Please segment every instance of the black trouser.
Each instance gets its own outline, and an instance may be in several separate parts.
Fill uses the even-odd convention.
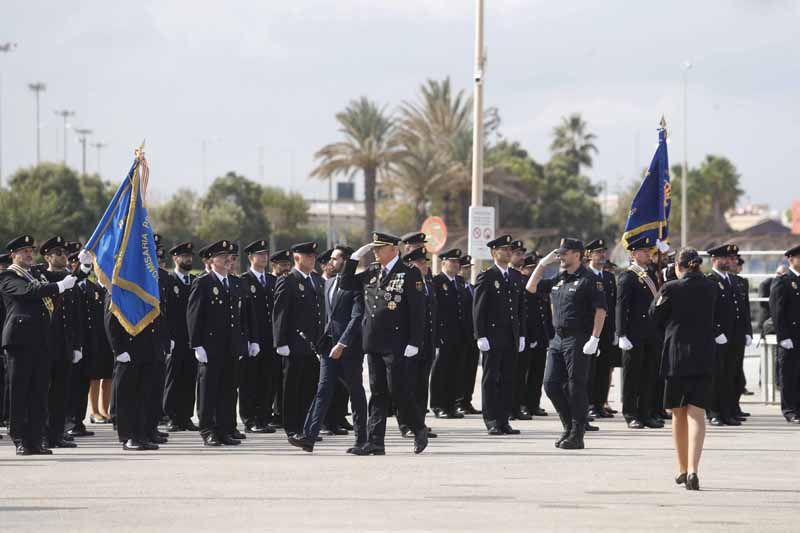
[[[234,426],[235,422],[231,420],[231,405],[235,406],[236,400],[236,380],[235,372],[237,355],[226,352],[214,352],[207,350],[208,363],[198,363],[198,411],[200,432],[204,439],[214,435],[218,437],[226,436],[228,430]]]
[[[274,352],[274,348],[270,346],[269,351],[269,378],[267,382],[263,384],[268,402],[268,417],[265,421],[266,424],[271,421],[278,422],[282,422],[283,404],[283,357]]]
[[[6,347],[9,394],[9,433],[14,443],[36,448],[41,447],[47,415],[48,391],[50,376],[51,358],[46,347],[12,347]]]
[[[715,346],[714,365],[712,377],[712,392],[709,409],[707,414],[709,418],[731,419],[736,415],[736,393],[735,389],[737,368],[736,346],[729,343]]]
[[[46,434],[48,442],[53,443],[62,440],[65,432],[66,415],[68,410],[70,394],[71,368],[73,364],[71,358],[73,352],[70,348],[68,359],[64,350],[57,350],[51,367],[48,400],[48,414]]]
[[[154,382],[152,386],[153,393],[148,398],[147,406],[148,414],[148,434],[151,435],[156,433],[163,414],[163,404],[166,369],[166,357],[159,345],[153,359],[153,373],[152,378]]]
[[[602,337],[599,346],[599,355],[593,359],[591,371],[589,377],[588,390],[590,406],[598,410],[602,410],[607,400],[610,386],[609,374],[611,360],[610,353],[613,348],[611,341]]]
[[[472,404],[473,394],[475,387],[478,366],[480,359],[480,353],[476,345],[475,340],[470,337],[463,343],[462,348],[461,364],[459,368],[459,375],[458,380],[460,384],[460,390],[456,402],[458,406],[465,407]]]
[[[656,406],[656,387],[658,379],[658,367],[660,352],[658,343],[651,339],[647,338],[637,342],[631,350],[622,352],[623,381],[622,386],[622,411],[626,422],[634,419],[641,420],[652,416]]]
[[[434,361],[433,348],[429,347],[410,359],[409,370],[409,385],[412,389],[419,416],[421,417],[424,426],[429,396],[429,385]],[[409,423],[398,415],[398,425],[402,431],[410,428]]]
[[[462,395],[462,386],[463,382],[458,379],[461,374],[459,369],[462,365],[461,359],[464,353],[460,342],[453,339],[440,346],[439,351],[432,364],[430,380],[430,400],[432,408],[448,412],[454,411],[457,398]]]
[[[358,351],[346,351],[339,360],[332,359],[325,354],[320,362],[320,374],[318,386],[304,422],[303,434],[306,438],[315,439],[319,434],[322,423],[331,407],[338,385],[343,384],[349,390],[353,408],[353,423],[357,446],[367,442],[367,404],[365,392],[363,386],[363,355]]]
[[[539,341],[536,347],[528,349],[530,363],[526,380],[526,396],[524,402],[529,411],[532,412],[536,409],[540,408],[544,374],[547,356],[548,344]]]
[[[185,424],[190,421],[194,414],[195,408],[198,364],[193,351],[188,345],[180,346],[176,344],[171,356],[166,359],[166,371],[163,410],[172,423]]]
[[[272,390],[270,386],[272,382],[272,371],[274,351],[271,345],[260,343],[261,351],[254,357],[245,357],[239,361],[239,415],[246,427],[262,426],[270,421],[272,414]]]
[[[119,441],[123,443],[130,439],[140,442],[146,442],[151,431],[149,427],[152,401],[152,396],[157,393],[158,387],[156,380],[155,358],[157,354],[147,353],[129,353],[132,361],[125,363],[116,361],[113,376],[113,398],[115,399],[116,423]]]
[[[502,337],[489,338],[490,350],[482,353],[483,372],[482,383],[482,414],[487,429],[504,427],[508,425],[513,396],[513,374],[518,344],[514,342],[511,332]]]
[[[71,374],[70,395],[70,403],[68,416],[71,420],[73,424],[73,428],[85,428],[84,419],[85,419],[88,405],[88,395],[90,388],[90,379],[86,373],[86,354],[83,359],[73,366]]]
[[[744,371],[744,362],[746,347],[744,344],[735,344],[731,347],[735,354],[736,360],[735,366],[736,372],[734,384],[734,396],[735,402],[734,413],[737,414],[741,413],[740,400],[742,395],[746,387],[746,379]]]
[[[520,412],[523,406],[526,406],[528,389],[527,382],[531,364],[531,356],[529,348],[527,346],[524,351],[516,354],[515,358],[515,366],[512,374],[513,378],[512,406],[511,413],[515,414]]]
[[[8,421],[9,411],[8,413],[9,405],[9,401],[8,394],[9,392],[7,366],[8,366],[7,357],[3,351],[0,355],[0,425]]]
[[[790,419],[794,416],[800,416],[800,346],[796,346],[791,350],[787,350],[779,346],[777,349],[777,360],[781,370],[779,385],[781,393],[781,411],[786,418]]]
[[[283,380],[283,425],[287,435],[302,433],[305,420],[310,406],[314,399],[319,377],[319,362],[315,354],[305,353],[292,353],[289,357],[284,357]]]
[[[548,348],[544,379],[544,389],[562,420],[572,420],[580,426],[586,422],[588,404],[587,387],[587,381],[591,355],[584,354],[582,350],[584,345],[589,338],[588,334],[577,336],[561,336],[557,333]]]
[[[331,429],[341,426],[341,423],[347,415],[347,409],[349,398],[349,393],[347,387],[342,379],[339,379],[335,385],[332,399],[322,426]]]
[[[384,443],[386,428],[386,421],[389,405],[389,394],[400,419],[416,434],[424,429],[424,421],[420,414],[415,400],[410,377],[412,369],[412,362],[401,353],[396,354],[387,353],[383,354],[368,354],[369,379],[371,394],[369,401],[368,441],[378,447],[384,447]]]

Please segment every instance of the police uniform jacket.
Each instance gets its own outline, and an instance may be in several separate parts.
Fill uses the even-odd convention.
[[[518,346],[519,338],[525,336],[524,323],[520,320],[523,303],[523,287],[521,283],[521,276],[514,276],[509,268],[509,278],[506,283],[500,270],[496,264],[477,275],[473,307],[474,336],[477,340],[485,336],[489,341],[491,346]]]
[[[227,276],[229,288],[227,292],[216,274],[212,273],[194,279],[191,287],[187,307],[187,324],[191,348],[204,347],[210,362],[212,357],[238,357],[247,354],[243,351],[248,341],[258,342],[250,336],[254,328],[247,320],[248,316],[243,310],[245,298],[240,279],[231,275]]]
[[[596,309],[606,309],[607,303],[603,283],[590,271],[582,265],[570,275],[565,269],[555,277],[541,280],[537,288],[537,293],[550,294],[553,310],[553,325],[555,333],[562,337],[590,337],[593,328]]]
[[[800,277],[790,270],[784,276],[775,276],[770,291],[770,309],[777,337],[779,342],[788,339],[792,339],[795,349],[800,348]]]
[[[619,274],[617,281],[617,297],[615,313],[616,333],[618,337],[626,337],[635,345],[640,344],[645,340],[658,335],[657,327],[649,314],[649,309],[654,297],[648,285],[642,276],[648,275],[657,288],[657,282],[650,272],[640,274],[631,270],[625,270]]]
[[[51,350],[51,354],[54,360],[61,358],[71,360],[74,350],[81,350],[83,342],[83,315],[80,308],[80,294],[73,288],[53,297],[54,309],[47,332]],[[55,283],[64,279],[69,273],[65,271],[45,271],[41,273],[50,281]]]
[[[729,274],[730,283],[713,270],[706,275],[717,286],[717,302],[715,308],[715,316],[714,329],[715,337],[724,334],[729,344],[745,344],[745,335],[749,332],[750,325],[745,326],[743,319],[746,316],[741,294],[733,275]]]
[[[314,354],[322,338],[325,325],[324,281],[320,276],[315,276],[312,272],[313,286],[296,267],[289,274],[278,279],[274,293],[273,326],[274,347],[289,346],[291,355],[308,354]],[[305,338],[300,335],[301,331]]]
[[[168,295],[172,290],[172,279],[167,271],[159,266],[158,270],[159,302],[160,314],[155,321],[158,338],[164,353],[168,352],[170,348],[172,337],[167,318],[169,312],[168,305]]]
[[[252,316],[252,322],[254,326],[253,335],[263,350],[273,347],[272,316],[276,278],[271,274],[264,272],[265,285],[249,270],[241,276],[246,297],[247,310]]]
[[[175,343],[177,347],[191,348],[189,341],[189,337],[186,316],[191,285],[196,277],[190,274],[185,275],[189,280],[188,284],[179,276],[173,271],[169,272],[170,284],[166,296],[166,319],[170,337]]]
[[[468,340],[472,339],[474,332],[473,308],[474,298],[474,287],[463,277],[459,275],[455,277],[462,293],[463,303],[463,312],[461,328],[461,337]]]
[[[427,286],[423,286],[423,292],[425,295],[425,313],[426,319],[424,339],[424,346],[425,350],[431,357],[435,355],[435,350],[442,345],[443,341],[439,332],[438,321],[439,307],[437,294],[432,281],[433,278],[429,279],[426,277]]]
[[[682,279],[667,282],[661,289],[658,296],[651,305],[650,312],[659,326],[664,329],[665,334],[660,367],[660,376],[665,377],[710,376],[713,368],[714,340],[714,315],[717,292],[714,283],[698,272],[688,272]]]
[[[753,333],[752,326],[752,317],[749,293],[750,291],[749,280],[739,275],[734,274],[732,277],[734,284],[738,290],[741,313],[740,312],[737,322],[737,329],[742,330],[752,338]]]
[[[437,305],[437,321],[438,333],[442,343],[451,344],[459,342],[463,339],[464,307],[465,302],[463,289],[459,288],[457,278],[451,282],[443,272],[432,278],[432,287],[435,291],[435,297]]]
[[[83,318],[83,359],[88,377],[110,376],[114,360],[104,326],[104,321],[106,290],[88,279],[75,286],[74,290],[78,296],[80,308]]]
[[[135,336],[131,335],[125,330],[111,310],[111,297],[107,292],[104,307],[104,322],[106,334],[113,353],[115,357],[123,353],[128,353],[132,360],[144,361],[151,360],[162,347],[155,320],[149,324]]]
[[[607,318],[604,323],[600,338],[603,343],[607,345],[612,345],[615,334],[615,326],[617,295],[617,288],[616,281],[612,273],[605,271],[601,271],[599,278],[603,282],[603,287],[606,297],[606,302]],[[590,274],[597,276],[593,270],[588,269]]]
[[[46,346],[47,337],[42,334],[49,328],[51,311],[47,305],[54,306],[53,300],[59,293],[57,284],[46,279],[38,277],[38,273],[33,274],[36,279],[30,280],[22,277],[12,270],[6,270],[0,274],[0,292],[2,296],[5,309],[5,317],[2,333],[2,347]],[[44,299],[49,299],[49,305]]]
[[[359,261],[348,259],[341,277],[342,287],[351,290],[363,291],[365,310],[362,325],[363,349],[366,354],[395,354],[402,355],[408,345],[422,349],[424,340],[425,324],[425,309],[423,280],[419,270],[406,265],[398,258],[389,272],[381,279],[381,266],[376,262],[362,272],[355,273]]]

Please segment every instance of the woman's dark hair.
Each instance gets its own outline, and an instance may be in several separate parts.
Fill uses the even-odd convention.
[[[692,271],[698,271],[703,260],[695,249],[691,248],[681,248],[677,255],[677,263],[684,269],[688,269]]]

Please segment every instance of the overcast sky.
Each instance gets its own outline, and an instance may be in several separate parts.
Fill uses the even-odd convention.
[[[33,164],[35,157],[34,97],[26,84],[40,80],[48,85],[42,97],[42,159],[62,160],[61,121],[52,111],[62,108],[76,110],[73,125],[94,129],[93,139],[109,143],[102,156],[103,176],[118,180],[128,168],[133,148],[146,136],[154,186],[161,198],[181,187],[204,190],[201,143],[207,141],[207,174],[211,177],[233,170],[259,180],[259,146],[263,146],[265,182],[303,192],[308,197],[323,197],[327,188],[307,179],[317,148],[338,138],[334,116],[350,99],[365,95],[391,108],[415,95],[421,81],[449,76],[457,88],[472,90],[475,3],[471,0],[146,0],[137,2],[4,0],[0,9],[0,42],[18,42],[15,52],[0,55],[2,83],[3,172],[6,177],[19,167]],[[655,144],[657,120],[665,113],[672,136],[670,160],[677,163],[683,158],[682,63],[690,59],[694,66],[689,73],[689,163],[696,164],[707,152],[728,156],[739,169],[748,200],[784,208],[800,196],[798,129],[800,125],[800,2],[781,0],[673,1],[669,2],[486,0],[486,105],[500,108],[503,135],[519,142],[539,161],[547,160],[551,130],[561,116],[580,111],[597,137],[599,151],[591,177],[615,191],[629,182],[636,166],[647,165]],[[68,134],[68,163],[80,167],[80,147],[72,133]],[[89,150],[88,170],[96,170],[96,151]]]

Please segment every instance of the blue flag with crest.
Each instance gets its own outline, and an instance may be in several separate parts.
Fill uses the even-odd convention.
[[[626,246],[631,241],[645,237],[650,237],[653,243],[660,241],[665,242],[669,235],[669,219],[671,203],[671,191],[668,156],[666,123],[662,117],[658,134],[658,146],[645,176],[632,202],[622,238],[622,245]]]
[[[160,313],[159,304],[158,266],[155,242],[144,201],[149,175],[149,171],[141,146],[126,177],[117,190],[98,225],[84,248],[93,255],[96,276],[110,294],[110,310],[129,334],[135,336],[150,324]]]

